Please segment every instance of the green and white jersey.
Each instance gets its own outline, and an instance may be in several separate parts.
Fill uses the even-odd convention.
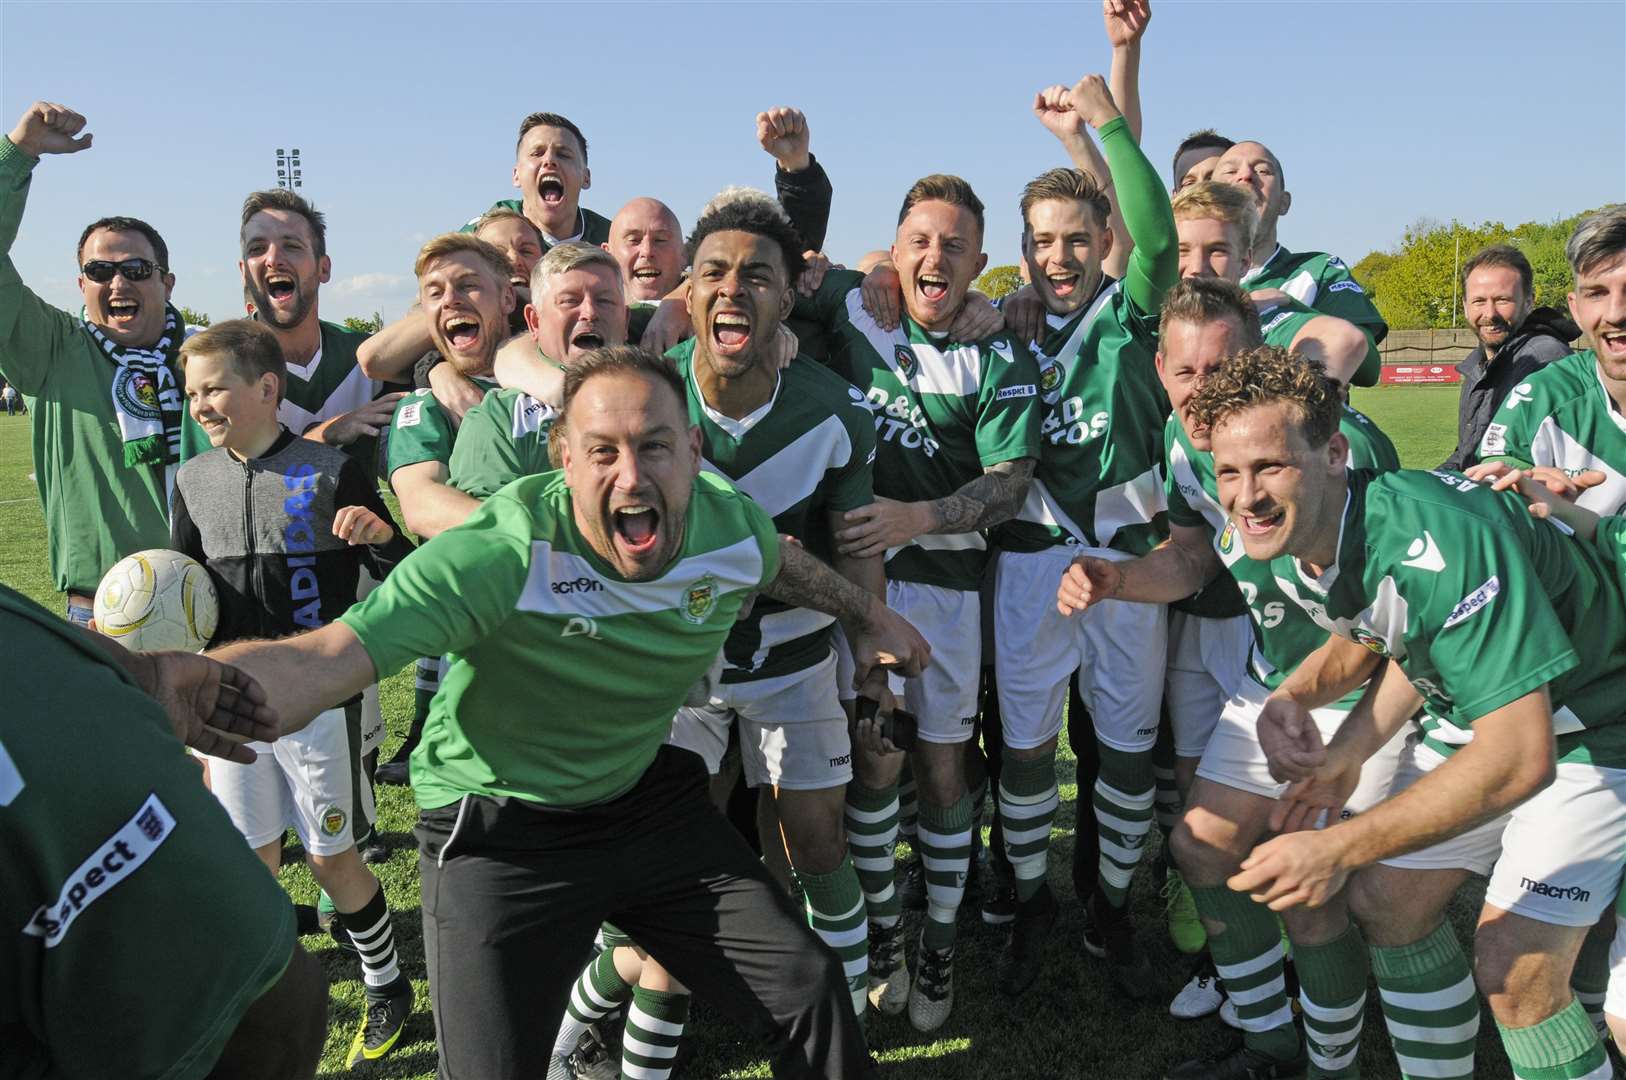
[[[522,478],[488,498],[466,522],[433,538],[397,565],[381,586],[340,618],[355,633],[382,675],[421,657],[451,654],[410,768],[413,789],[420,808],[443,807],[469,794],[523,798],[558,808],[602,803],[628,791],[652,763],[688,690],[711,669],[747,595],[775,579],[779,566],[777,533],[768,514],[720,477],[703,472],[694,484],[681,548],[673,562],[652,581],[627,581],[593,551],[574,525],[570,490],[559,472]]]
[[[829,563],[836,552],[826,517],[873,503],[875,436],[864,394],[832,372],[801,356],[783,370],[771,401],[739,421],[713,410],[704,400],[694,374],[694,342],[691,338],[669,350],[686,383],[689,420],[701,430],[704,467],[727,478],[772,516],[776,532],[797,538],[810,553]],[[750,615],[736,623],[724,647],[724,684],[787,675],[819,663],[829,654],[832,616],[762,596],[754,602]]]
[[[1231,573],[1217,578],[1192,598],[1172,606],[1204,617],[1226,617],[1245,613],[1251,616],[1255,631],[1249,666],[1250,676],[1272,691],[1312,652],[1325,643],[1327,632],[1299,607],[1276,580],[1271,565],[1249,559],[1220,505],[1211,452],[1196,450],[1176,417],[1171,416],[1165,430],[1170,524],[1207,529],[1218,556]],[[1346,405],[1339,429],[1350,442],[1350,468],[1388,472],[1401,467],[1393,443],[1369,418]],[[1351,709],[1364,691],[1356,690],[1335,705]]]
[[[1039,364],[1039,383],[1043,409],[1039,461],[1023,507],[1000,531],[1000,545],[1010,551],[1031,552],[1062,544],[1118,550],[1134,556],[1144,554],[1166,537],[1166,504],[1159,469],[1163,458],[1162,433],[1170,404],[1155,371],[1157,313],[1142,310],[1118,281],[1107,281],[1092,302],[1070,317],[1047,315],[1049,329],[1045,340],[1033,345]]]
[[[427,461],[438,461],[449,465],[459,428],[429,388],[419,388],[400,400],[392,417],[387,447],[387,476],[406,466]],[[489,378],[474,378],[472,382],[488,391],[497,389],[497,384]]]
[[[640,344],[643,335],[659,308],[659,303],[648,301],[629,301],[628,308],[627,344]]]
[[[198,769],[172,732],[166,715],[92,639],[14,591],[0,585],[0,682],[7,696],[0,720],[0,982],[0,1075],[10,1080],[79,1077],[156,1077],[191,1080],[208,1075],[246,1010],[279,979],[295,947],[294,916],[287,895],[261,866],[216,799],[199,782]]]
[[[1354,324],[1366,332],[1374,344],[1381,342],[1387,334],[1388,327],[1362,286],[1355,280],[1342,259],[1323,252],[1290,252],[1279,244],[1270,257],[1243,277],[1240,283],[1245,290],[1280,289],[1318,313],[1336,316]]]
[[[999,462],[1039,457],[1039,411],[1038,368],[1026,348],[1002,335],[979,342],[959,343],[926,332],[905,314],[897,330],[883,331],[863,308],[859,287],[864,275],[832,269],[814,298],[798,300],[798,309],[828,328],[832,339],[831,369],[863,392],[874,422],[876,448],[875,495],[911,503],[946,497]],[[978,588],[988,549],[982,532],[925,535],[887,554],[887,577],[971,592]]]
[[[1448,471],[1349,472],[1349,489],[1335,563],[1314,577],[1292,556],[1281,556],[1269,564],[1282,589],[1322,627],[1397,661],[1426,702],[1425,741],[1444,755],[1470,740],[1474,721],[1546,685],[1550,692],[1559,761],[1626,767],[1626,607],[1620,578],[1592,545],[1584,544],[1551,523],[1531,516],[1516,493],[1493,491]]]
[[[577,229],[574,235],[563,237],[548,237],[544,232],[542,239],[544,252],[557,243],[575,240],[597,246],[609,242],[611,220],[583,207],[578,208]],[[504,199],[494,203],[487,212],[501,208],[524,214],[523,200],[519,199]],[[460,228],[460,232],[473,232],[482,214],[471,219]]]
[[[1261,302],[1256,304],[1261,326],[1264,344],[1289,349],[1302,328],[1320,314],[1307,306],[1294,300]]]
[[[517,389],[488,390],[483,400],[466,413],[458,430],[449,461],[450,485],[478,499],[484,499],[518,477],[552,471],[548,450],[549,432],[558,415],[553,407]]]
[[[1615,515],[1626,509],[1626,419],[1604,387],[1594,351],[1586,349],[1545,365],[1510,391],[1485,431],[1478,451],[1481,461],[1501,461],[1524,467],[1535,465],[1558,467],[1572,476],[1584,470],[1600,470],[1607,478],[1603,484],[1583,491],[1576,503],[1601,515]]]

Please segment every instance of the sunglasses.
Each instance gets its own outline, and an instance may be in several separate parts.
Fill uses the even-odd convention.
[[[104,284],[112,281],[115,275],[121,275],[128,281],[135,282],[145,280],[151,276],[155,270],[161,273],[167,272],[165,268],[148,259],[138,257],[117,262],[102,260],[93,260],[83,265],[80,272],[93,283]]]

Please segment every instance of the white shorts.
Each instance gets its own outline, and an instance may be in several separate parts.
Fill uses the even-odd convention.
[[[978,710],[981,656],[980,602],[978,593],[913,582],[887,581],[887,605],[912,624],[932,648],[930,662],[920,677],[889,676],[890,688],[902,707],[918,719],[918,740],[942,744],[961,743],[973,737]]]
[[[831,647],[836,659],[837,669],[836,673],[838,698],[843,703],[856,701],[857,692],[853,685],[856,667],[852,657],[851,648],[840,621],[832,625]]]
[[[847,721],[836,692],[836,659],[833,653],[812,668],[782,676],[714,686],[710,702],[706,706],[681,708],[674,717],[669,743],[700,755],[714,776],[728,747],[730,726],[737,723],[743,771],[749,786],[769,785],[790,790],[817,790],[845,785],[852,778],[851,745]]]
[[[364,689],[362,698],[360,755],[364,757],[379,747],[387,737],[387,728],[381,713],[378,684],[374,683]],[[358,576],[357,589],[357,601],[363,599],[375,589],[379,583],[364,566]]]
[[[1203,617],[1170,608],[1168,615],[1168,650],[1164,697],[1172,728],[1176,755],[1185,758],[1201,757],[1227,703],[1235,695],[1244,678],[1253,638],[1252,622],[1246,614],[1224,619]]]
[[[1616,900],[1626,859],[1626,770],[1560,762],[1553,783],[1512,811],[1502,838],[1502,854],[1490,876],[1485,903],[1550,925],[1590,928]]]
[[[1068,619],[1056,610],[1056,594],[1063,574],[1074,557],[1082,553],[1123,560],[1121,552],[1057,546],[1040,552],[1001,552],[998,558],[995,589],[995,666],[1004,744],[1014,749],[1034,749],[1059,735],[1069,679],[1077,670],[1080,695],[1093,718],[1098,739],[1111,748],[1130,752],[1151,751],[1159,725],[1167,647],[1167,609],[1164,605],[1108,600]]]
[[[1502,851],[1502,838],[1510,816],[1504,814],[1460,835],[1421,850],[1381,861],[1382,865],[1406,869],[1464,869],[1482,876],[1489,875]],[[1419,741],[1414,741],[1400,757],[1390,789],[1390,794],[1396,794],[1408,788],[1424,775],[1443,764],[1446,758]]]
[[[1225,704],[1195,773],[1209,781],[1271,799],[1277,799],[1288,786],[1273,779],[1257,735],[1257,718],[1271,692],[1252,678],[1244,676],[1235,695]],[[1391,794],[1396,772],[1412,729],[1409,723],[1363,765],[1361,781],[1349,799],[1342,816],[1348,817],[1377,803]],[[1324,707],[1310,711],[1324,742],[1330,741],[1347,716],[1347,710]]]
[[[1626,1017],[1626,917],[1619,917],[1617,921],[1616,933],[1610,949],[1610,972],[1607,991],[1604,1004],[1604,1011],[1609,1015],[1615,1017]],[[1621,915],[1617,905],[1617,916]]]
[[[256,850],[280,839],[288,828],[294,828],[308,855],[335,856],[355,844],[355,813],[359,811],[370,821],[373,814],[371,791],[360,774],[360,705],[350,705],[327,710],[316,717],[306,728],[270,743],[256,742],[248,744],[259,755],[254,763],[245,765],[216,758],[210,761],[210,787],[240,833]]]

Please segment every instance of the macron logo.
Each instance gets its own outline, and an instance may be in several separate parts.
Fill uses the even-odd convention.
[[[1408,548],[1408,558],[1402,561],[1402,565],[1437,573],[1442,572],[1446,564],[1433,537],[1426,529],[1422,537],[1414,540]]]
[[[1452,611],[1444,623],[1442,629],[1447,629],[1468,619],[1491,602],[1500,592],[1499,576],[1493,575],[1483,584],[1465,597]]]

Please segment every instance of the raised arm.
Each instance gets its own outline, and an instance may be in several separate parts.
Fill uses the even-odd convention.
[[[38,395],[53,371],[52,359],[57,347],[74,329],[76,318],[48,305],[24,285],[10,254],[24,213],[33,171],[43,154],[74,154],[91,146],[92,136],[83,132],[85,117],[55,103],[35,102],[22,116],[7,137],[0,140],[0,374],[23,394]]]
[[[1113,48],[1109,80],[1110,90],[1122,113],[1136,142],[1140,142],[1143,132],[1139,87],[1140,43],[1151,17],[1150,0],[1103,0],[1103,20],[1108,39]]]
[[[775,192],[808,250],[822,251],[827,231],[833,192],[828,176],[810,152],[810,132],[805,115],[801,110],[787,107],[776,107],[758,114],[756,121],[758,142],[776,161]]]

